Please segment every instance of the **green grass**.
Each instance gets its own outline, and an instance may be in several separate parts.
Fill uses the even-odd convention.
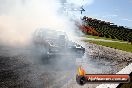
[[[97,36],[85,35],[86,36],[82,36],[88,38],[101,39],[107,40],[118,41],[123,42],[123,40],[114,39],[110,38],[102,37]]]
[[[127,43],[123,43],[115,42],[105,42],[101,41],[87,40],[83,40],[86,42],[94,43],[95,44],[104,46],[113,48],[125,51],[130,52],[132,52],[132,45]]]

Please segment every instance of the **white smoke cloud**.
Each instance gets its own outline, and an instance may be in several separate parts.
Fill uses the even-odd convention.
[[[0,37],[1,43],[15,45],[23,44],[27,44],[31,37],[31,36],[35,29],[43,27],[52,29],[57,30],[65,31],[70,34],[69,35],[71,38],[73,33],[74,34],[75,30],[74,32],[75,27],[74,22],[71,21],[68,17],[64,16],[62,12],[63,12],[64,9],[59,9],[63,7],[64,4],[57,4],[60,3],[66,3],[70,5],[73,4],[75,5],[75,8],[80,8],[81,5],[84,5],[93,3],[93,0],[55,0],[0,0]],[[68,7],[71,8],[73,7]],[[59,12],[61,13],[58,13]],[[74,15],[74,12],[73,13]]]
[[[72,3],[76,5],[83,6],[81,5],[86,5],[87,4],[88,5],[93,3],[95,1],[93,0],[67,0],[68,3]]]
[[[13,48],[12,47],[8,49],[8,47],[4,48],[7,50],[0,51],[6,56],[19,56],[21,57],[17,59],[21,59],[22,56],[23,60],[23,61],[33,63],[33,65],[40,69],[35,70],[37,69],[35,68],[34,70],[41,74],[41,71],[43,74],[43,71],[47,73],[47,70],[55,70],[54,68],[59,69],[63,69],[64,71],[67,69],[74,69],[74,60],[76,59],[71,56],[65,55],[67,56],[58,57],[54,57],[50,59],[49,59],[49,64],[46,60],[48,60],[44,55],[44,52],[41,53],[41,51],[45,49],[45,46],[44,49],[42,44],[42,49],[37,47],[37,49],[31,46],[25,47],[21,47],[17,48],[18,45],[23,45],[32,44],[28,42],[30,42],[32,35],[32,34],[36,29],[44,27],[44,28],[48,28],[56,30],[66,31],[67,33],[71,34],[70,37],[74,32],[74,27],[75,29],[74,22],[70,20],[69,19],[69,18],[65,16],[63,16],[63,13],[58,13],[62,4],[58,4],[59,0],[0,0],[0,44],[3,43],[7,45],[12,45],[17,47]],[[44,75],[44,80],[39,80],[35,81],[35,80],[36,79],[30,80],[35,82],[32,83],[39,83],[44,82],[45,78],[45,76]],[[52,79],[48,79],[49,81],[48,83],[53,81]],[[59,72],[55,72],[59,75],[58,77],[60,77],[60,75]],[[35,77],[39,78],[38,75],[36,75],[34,74]],[[72,55],[73,52],[71,52],[67,51]],[[51,71],[51,74],[54,74],[53,71]],[[43,66],[44,63],[46,63],[46,65]],[[54,79],[58,79],[56,76]],[[50,60],[51,60],[53,61],[50,62]],[[48,78],[52,78],[52,75],[51,77]],[[29,74],[24,74],[27,75]]]
[[[73,29],[74,27],[73,23],[67,18],[62,15],[60,15],[57,13],[60,7],[61,6],[56,3],[60,1],[58,0],[3,0],[5,1],[1,0],[0,1],[3,4],[0,4],[0,38],[1,42],[11,44],[24,44],[28,43],[27,40],[28,42],[30,38],[32,33],[33,33],[36,28],[44,27],[53,29],[69,31]]]

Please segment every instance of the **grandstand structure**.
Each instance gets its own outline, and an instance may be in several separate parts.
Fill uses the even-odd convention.
[[[103,21],[99,20],[84,16],[81,20],[82,20],[82,23],[79,27],[82,31],[83,32],[86,34],[90,35],[103,37],[115,39],[126,41],[131,42],[132,44],[132,29],[122,26],[115,25],[114,23]]]

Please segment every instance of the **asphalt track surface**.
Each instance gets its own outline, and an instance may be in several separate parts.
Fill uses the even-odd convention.
[[[50,59],[46,60],[48,58],[44,57],[43,57],[36,53],[32,47],[16,47],[0,46],[0,88],[59,88],[63,86],[71,77],[71,73],[75,73],[73,71],[73,69],[75,69],[74,61],[71,59],[70,58],[72,57],[65,57],[64,59],[64,56],[56,57],[51,57]]]
[[[23,49],[14,48],[3,46],[1,46],[0,49],[0,88],[40,88],[42,85],[42,83],[38,83],[37,81],[39,80],[39,75],[40,75],[36,69],[38,68],[36,67],[30,62],[29,62],[27,58],[30,57],[25,55],[24,56],[24,52],[28,50],[24,50],[23,52]]]
[[[113,69],[117,69],[111,66],[111,62],[107,61],[104,61],[92,60],[87,53],[89,49],[86,49],[85,55],[81,58],[76,58],[68,56],[54,57],[50,58],[47,62],[47,60],[45,60],[45,57],[41,57],[30,47],[14,47],[0,46],[0,88],[65,88],[63,87],[67,88],[71,87],[75,88],[80,88],[80,86],[76,83],[75,78],[77,71],[77,67],[80,65],[82,65],[87,72],[90,73],[108,73],[112,71],[114,73]],[[87,85],[81,88],[84,88],[88,86],[94,87],[98,85],[96,85],[90,84],[92,85]]]

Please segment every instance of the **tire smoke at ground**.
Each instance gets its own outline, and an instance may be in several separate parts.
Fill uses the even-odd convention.
[[[47,86],[46,84],[47,84],[44,78],[46,78],[47,74],[49,75],[48,82],[52,81],[51,82],[50,84],[51,84],[60,76],[53,77],[53,75],[51,74],[57,73],[58,76],[60,72],[68,70],[74,68],[74,62],[72,61],[74,58],[68,56],[64,58],[65,57],[60,57],[52,58],[47,62],[41,60],[47,59],[45,57],[43,58],[37,53],[36,52],[33,45],[32,44],[32,35],[37,28],[50,28],[54,30],[59,30],[67,32],[71,34],[73,34],[75,28],[74,23],[67,18],[62,15],[58,15],[57,13],[59,8],[58,4],[56,4],[56,0],[11,0],[13,1],[7,0],[0,0],[0,42],[1,40],[0,47],[0,63],[0,68],[1,66],[0,75],[6,78],[5,79],[1,78],[0,79],[0,87],[4,88],[9,87],[24,88],[28,87],[35,88],[39,88]],[[11,83],[13,82],[14,84]]]

